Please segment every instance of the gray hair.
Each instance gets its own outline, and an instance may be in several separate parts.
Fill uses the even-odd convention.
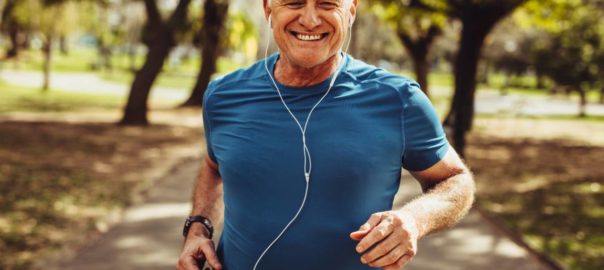
[[[348,4],[352,4],[352,0],[343,0],[344,2],[344,3]],[[267,1],[268,5],[271,5],[272,1],[273,0],[269,0]]]

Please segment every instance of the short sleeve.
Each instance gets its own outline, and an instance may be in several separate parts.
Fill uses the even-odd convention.
[[[206,141],[207,151],[208,155],[212,161],[217,162],[213,149],[212,142],[211,121],[211,117],[210,110],[211,106],[209,102],[209,97],[211,96],[211,92],[213,92],[213,85],[214,84],[210,83],[207,88],[204,94],[203,99],[202,113],[203,117],[203,124],[205,137]]]
[[[418,84],[414,82],[406,84],[407,88],[403,92],[403,110],[402,123],[404,144],[404,150],[402,163],[404,168],[411,171],[421,171],[429,168],[442,159],[448,151],[449,145],[446,136],[439,118],[435,110],[427,96],[421,90]]]

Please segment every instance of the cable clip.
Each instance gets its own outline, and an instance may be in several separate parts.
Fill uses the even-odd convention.
[[[309,182],[310,174],[306,172],[305,171],[305,176],[306,182]]]

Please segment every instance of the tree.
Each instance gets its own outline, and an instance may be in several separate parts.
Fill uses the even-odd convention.
[[[452,128],[454,144],[462,157],[464,155],[466,140],[466,133],[471,129],[474,115],[474,107],[476,84],[476,79],[478,64],[485,39],[494,26],[527,0],[436,0],[431,1],[423,0],[409,0],[409,6],[432,12],[441,13],[460,20],[462,25],[461,36],[457,55],[454,65],[455,89],[450,109],[444,124]]]
[[[397,36],[412,59],[415,74],[418,82],[425,93],[429,95],[428,75],[430,70],[429,56],[432,46],[437,38],[442,32],[446,19],[444,15],[440,13],[426,11],[422,9],[408,6],[401,1],[393,0],[381,0],[379,4],[374,3],[373,7],[373,11],[392,25],[396,32]]]
[[[175,38],[176,32],[184,28],[187,22],[188,8],[191,0],[180,0],[172,13],[166,21],[162,18],[155,0],[144,0],[147,17],[147,21],[143,36],[143,41],[148,48],[146,59],[142,67],[137,71],[129,94],[127,103],[120,124],[125,125],[147,125],[148,98],[151,90],[151,87],[163,67],[164,62],[170,51],[176,43]]]
[[[578,0],[565,2],[551,1],[548,6],[542,4],[537,8],[536,3],[527,6],[527,12],[533,14],[535,18],[546,12],[555,16],[555,23],[551,24],[545,20],[533,20],[534,25],[542,28],[549,36],[536,50],[535,64],[537,69],[541,70],[543,74],[553,80],[558,87],[566,88],[568,92],[576,92],[580,95],[579,108],[579,116],[586,116],[587,93],[590,89],[601,87],[604,83],[604,9],[599,9],[596,3],[586,0]],[[561,10],[573,10],[573,12],[555,12]]]
[[[201,68],[194,87],[188,100],[184,102],[182,106],[201,106],[204,93],[210,81],[212,75],[216,70],[216,64],[221,46],[224,26],[228,12],[229,0],[205,0],[204,7],[203,26],[201,30],[201,41],[202,45],[201,62]]]

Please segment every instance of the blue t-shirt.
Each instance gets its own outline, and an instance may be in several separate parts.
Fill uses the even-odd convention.
[[[306,134],[308,148],[312,157],[312,172],[306,204],[297,219],[263,257],[257,269],[269,270],[286,269],[344,269],[348,270],[374,269],[361,263],[359,254],[355,251],[356,241],[350,239],[349,234],[357,229],[375,212],[390,210],[399,185],[402,167],[412,171],[419,171],[429,168],[443,158],[449,146],[437,115],[416,82],[364,63],[345,54],[340,73],[329,94],[314,111],[309,122]],[[304,175],[304,157],[300,130],[283,105],[265,70],[263,60],[245,69],[239,70],[213,81],[207,89],[204,100],[204,124],[209,157],[216,162],[223,182],[224,198],[224,230],[217,248],[217,252],[225,270],[251,270],[260,255],[293,217],[301,204],[306,186]],[[291,87],[277,83],[287,104],[302,124],[313,105],[323,96],[330,82],[330,78],[317,85],[308,87]],[[269,69],[273,70],[279,54],[267,58]]]

